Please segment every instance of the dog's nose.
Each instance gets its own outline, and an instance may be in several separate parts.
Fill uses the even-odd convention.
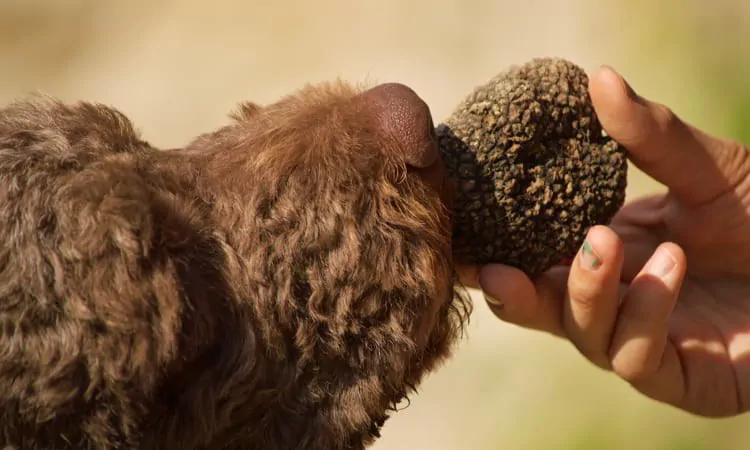
[[[407,164],[415,168],[422,169],[430,167],[437,162],[439,154],[434,126],[429,107],[411,88],[399,83],[385,83],[372,88],[362,94],[368,108],[377,120],[379,131],[385,139],[392,140],[392,144],[401,152]]]

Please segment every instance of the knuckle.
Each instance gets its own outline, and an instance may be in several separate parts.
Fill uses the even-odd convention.
[[[719,161],[723,167],[730,168],[737,172],[736,178],[744,179],[750,171],[750,149],[744,144],[739,141],[732,139],[719,139],[719,144],[722,150],[719,157],[723,156],[724,161]]]
[[[658,368],[655,364],[649,362],[647,358],[622,357],[622,355],[616,355],[610,356],[612,369],[615,374],[627,382],[634,384],[647,380],[655,374]]]
[[[611,362],[608,358],[606,348],[601,347],[597,348],[582,346],[584,345],[577,344],[576,347],[579,352],[590,362],[599,368],[605,370],[612,370],[612,366]]]
[[[677,127],[680,123],[680,119],[673,110],[673,109],[663,104],[657,103],[653,105],[653,114],[658,124],[663,131],[671,130]]]
[[[605,327],[601,327],[601,321],[596,320],[594,315],[589,315],[580,314],[574,318],[570,314],[564,324],[566,336],[575,347],[579,353],[592,363],[602,369],[611,370],[611,364],[608,352],[608,346],[611,335],[611,331]]]
[[[586,279],[575,278],[570,281],[567,295],[572,308],[583,314],[590,314],[597,310],[602,303],[606,289],[599,280],[592,277],[585,277]]]

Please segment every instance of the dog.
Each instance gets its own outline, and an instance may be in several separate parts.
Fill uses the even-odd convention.
[[[269,105],[242,102],[225,127],[198,136],[182,149],[157,149],[142,138],[126,115],[109,106],[85,102],[67,104],[45,96],[22,99],[0,109],[0,341],[0,445],[20,449],[363,450],[375,441],[386,418],[449,356],[462,335],[471,311],[470,300],[460,287],[451,252],[451,185],[441,163],[429,107],[412,89],[396,82],[357,88],[340,81],[307,85]]]

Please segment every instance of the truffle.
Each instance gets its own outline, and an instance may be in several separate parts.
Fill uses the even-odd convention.
[[[560,261],[573,256],[581,244],[588,229],[595,225],[608,223],[624,202],[627,172],[627,159],[623,147],[607,136],[596,116],[588,90],[588,78],[583,69],[568,61],[557,58],[537,58],[523,65],[511,67],[474,90],[436,130],[443,160],[454,186],[453,203],[453,251],[457,261],[469,264],[501,263],[517,267],[534,277]]]

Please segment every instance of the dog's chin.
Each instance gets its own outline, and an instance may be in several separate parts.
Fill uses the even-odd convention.
[[[419,388],[426,378],[440,369],[443,364],[447,363],[459,345],[465,335],[472,309],[471,299],[462,283],[458,272],[454,270],[452,278],[453,282],[452,287],[444,297],[434,299],[434,306],[437,310],[437,314],[432,322],[427,323],[427,312],[423,316],[423,327],[419,335],[412,335],[413,342],[425,342],[419,353],[412,354],[403,364],[408,367],[403,381],[391,394],[388,406],[380,416],[376,416],[365,444],[371,444],[381,436],[381,429],[387,421],[409,406],[414,397],[419,394]]]

